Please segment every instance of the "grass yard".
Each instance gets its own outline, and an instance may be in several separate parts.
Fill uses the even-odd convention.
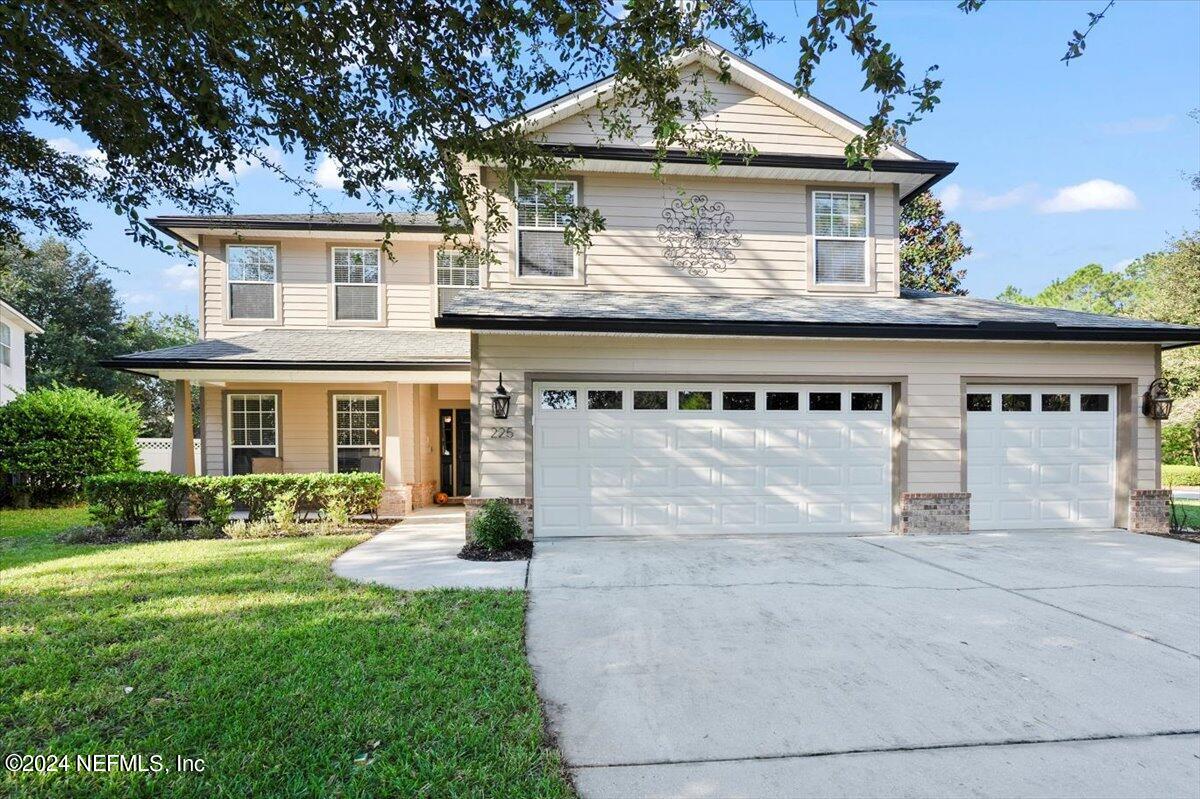
[[[0,752],[62,756],[79,754],[160,755],[173,768],[176,756],[204,759],[204,773],[83,773],[73,770],[47,774],[2,772],[0,794],[28,796],[403,796],[556,797],[572,795],[556,752],[545,745],[539,708],[523,650],[524,596],[505,592],[404,592],[362,586],[331,576],[329,562],[362,536],[240,541],[224,540],[100,546],[55,545],[53,533],[84,520],[83,509],[0,512]]]
[[[1189,529],[1196,530],[1200,530],[1200,501],[1180,500],[1174,502],[1176,515],[1182,513],[1182,526]]]

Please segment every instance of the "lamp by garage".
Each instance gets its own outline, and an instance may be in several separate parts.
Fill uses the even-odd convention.
[[[492,405],[493,417],[497,419],[507,419],[509,415],[511,399],[510,393],[503,385],[503,376],[500,372],[498,383],[495,390],[492,395]]]
[[[1152,382],[1143,396],[1142,411],[1145,416],[1155,420],[1166,420],[1170,415],[1173,403],[1167,382],[1161,377]]]

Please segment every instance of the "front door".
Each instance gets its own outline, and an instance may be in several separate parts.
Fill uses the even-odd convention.
[[[442,409],[439,414],[440,422],[440,490],[452,496],[468,496],[471,490],[470,435],[470,409]]]

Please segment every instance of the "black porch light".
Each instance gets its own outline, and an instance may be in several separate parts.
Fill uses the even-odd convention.
[[[502,373],[500,373],[498,383],[492,395],[492,409],[494,418],[499,419],[507,419],[509,415],[511,399],[510,393],[503,385],[503,380]]]
[[[1173,400],[1169,392],[1169,387],[1165,379],[1159,378],[1152,382],[1143,396],[1142,411],[1145,416],[1155,420],[1165,420],[1170,416]]]

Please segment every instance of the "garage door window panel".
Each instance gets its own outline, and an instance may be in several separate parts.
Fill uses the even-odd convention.
[[[705,411],[712,410],[712,391],[680,391],[678,394],[678,404],[679,410],[688,411]]]
[[[800,407],[800,396],[799,392],[788,392],[768,391],[766,394],[766,410],[771,411],[798,411]]]
[[[1071,409],[1071,395],[1067,393],[1058,393],[1054,394],[1041,394],[1041,408],[1043,412],[1069,412]]]
[[[1002,412],[1030,412],[1032,409],[1032,394],[1002,393],[1001,408]]]
[[[728,411],[754,411],[756,408],[756,393],[752,391],[726,391],[722,393],[722,409]]]
[[[623,404],[623,392],[620,390],[606,390],[589,390],[587,394],[588,410],[622,410]]]
[[[842,406],[842,397],[840,392],[809,392],[809,411],[832,412],[840,411]]]
[[[851,411],[882,411],[884,406],[883,403],[883,394],[879,392],[851,392]]]
[[[967,393],[967,408],[968,412],[988,412],[992,411],[992,395],[979,393]]]
[[[664,390],[635,390],[633,393],[633,410],[638,411],[668,410],[668,391]]]
[[[1098,412],[1108,412],[1109,408],[1109,396],[1106,394],[1082,394],[1080,400],[1080,410],[1083,412],[1093,413]]]
[[[570,389],[546,389],[541,392],[541,408],[547,410],[574,410],[577,406],[577,394],[576,390]]]

